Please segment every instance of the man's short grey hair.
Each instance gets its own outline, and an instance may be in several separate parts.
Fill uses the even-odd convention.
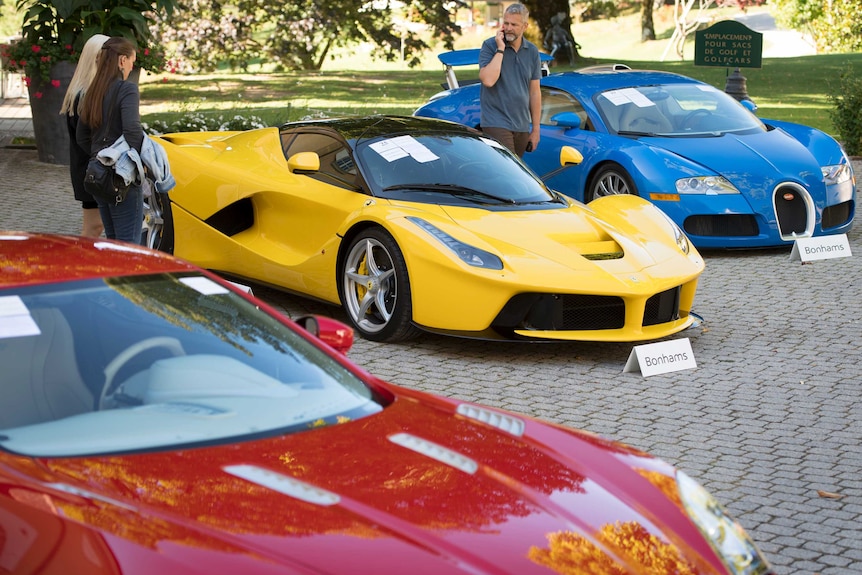
[[[529,10],[524,4],[520,3],[515,3],[508,6],[505,11],[505,14],[516,14],[521,15],[524,22],[526,23],[529,17]]]

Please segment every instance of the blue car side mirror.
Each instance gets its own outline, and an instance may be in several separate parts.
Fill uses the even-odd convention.
[[[741,104],[748,110],[752,113],[756,113],[756,111],[758,107],[757,106],[752,100],[748,99],[743,99],[742,101],[741,99]]]
[[[579,115],[573,112],[562,112],[552,116],[551,121],[556,123],[557,126],[563,127],[571,129],[571,128],[580,129],[581,125],[581,119]]]

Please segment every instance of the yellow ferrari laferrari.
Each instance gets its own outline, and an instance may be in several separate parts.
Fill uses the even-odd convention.
[[[703,259],[681,230],[656,207],[636,195],[605,196],[585,205],[547,188],[514,154],[478,131],[449,122],[414,117],[376,116],[361,118],[304,121],[250,131],[174,133],[155,138],[167,152],[176,187],[149,199],[147,219],[149,244],[227,276],[260,283],[342,306],[359,334],[376,342],[410,339],[423,331],[486,339],[626,341],[652,340],[682,331],[698,320],[692,309]],[[560,169],[581,159],[573,148],[562,148]]]

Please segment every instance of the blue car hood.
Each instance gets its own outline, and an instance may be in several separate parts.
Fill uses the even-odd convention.
[[[820,165],[807,148],[778,128],[769,131],[745,134],[726,134],[717,137],[695,138],[659,138],[649,139],[649,144],[657,148],[661,148],[694,162],[728,179],[751,201],[769,200],[774,186],[783,181],[794,181],[813,191],[823,191],[824,185]]]

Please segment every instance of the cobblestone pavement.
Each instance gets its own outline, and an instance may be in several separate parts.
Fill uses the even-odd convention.
[[[707,320],[701,327],[679,335],[690,338],[698,368],[645,378],[640,373],[622,373],[633,345],[599,343],[507,344],[462,340],[429,335],[405,344],[380,344],[359,340],[349,354],[352,359],[379,376],[402,385],[503,408],[596,432],[625,442],[663,458],[700,480],[751,533],[780,574],[794,575],[862,573],[862,323],[862,223],[847,235],[854,256],[802,265],[791,261],[789,249],[742,252],[704,252],[707,266],[700,283],[695,310]],[[79,207],[73,200],[66,167],[39,163],[33,150],[0,149],[0,228],[76,234],[80,226]],[[254,292],[293,317],[314,311],[344,320],[341,310],[255,286]]]

